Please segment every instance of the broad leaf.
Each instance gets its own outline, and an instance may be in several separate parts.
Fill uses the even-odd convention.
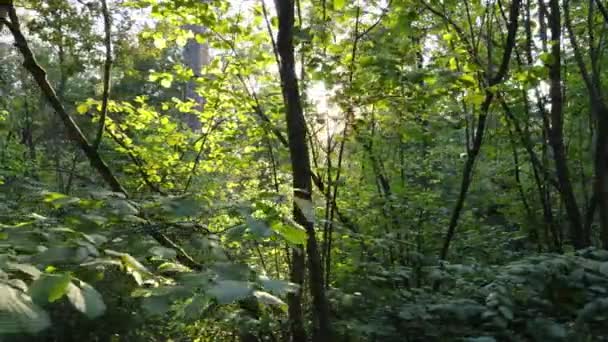
[[[24,293],[6,284],[0,284],[0,335],[26,333],[35,334],[49,327],[51,324],[50,318],[46,312],[32,302],[31,298]]]
[[[32,283],[28,291],[35,303],[42,305],[54,302],[65,295],[71,282],[71,278],[70,274],[65,273],[63,274],[44,274],[42,275]]]
[[[299,225],[294,221],[290,219],[286,219],[288,225],[281,222],[275,222],[271,227],[271,228],[289,242],[295,244],[305,244],[307,240],[307,234],[304,228]]]
[[[238,300],[246,298],[252,294],[252,288],[250,283],[244,281],[224,280],[220,280],[213,285],[207,292],[207,294],[215,298],[219,304],[228,304]]]
[[[155,246],[151,248],[150,248],[149,252],[154,255],[165,259],[172,259],[176,257],[177,253],[174,249],[169,248],[161,246]]]
[[[281,296],[291,292],[297,291],[299,285],[287,281],[275,279],[270,279],[265,276],[260,276],[258,279],[261,284],[263,288],[273,293]]]
[[[72,283],[69,284],[67,292],[67,296],[69,300],[75,308],[84,314],[90,319],[94,319],[104,314],[106,306],[100,293],[90,285],[84,282],[79,282],[80,287]]]
[[[269,293],[261,291],[254,291],[253,294],[261,303],[269,305],[284,306],[286,305],[285,302]]]
[[[194,296],[188,305],[184,309],[184,317],[188,320],[196,320],[202,317],[210,306],[212,302],[208,296],[198,294],[198,295]]]

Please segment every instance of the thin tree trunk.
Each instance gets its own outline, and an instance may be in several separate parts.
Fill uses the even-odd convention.
[[[516,31],[517,33],[520,0],[513,0],[511,4],[509,16],[510,20],[507,37],[500,67],[496,75],[490,79],[487,86],[485,98],[481,106],[481,110],[471,148],[468,152],[464,167],[459,195],[451,215],[448,228],[440,254],[440,260],[446,260],[448,253],[450,244],[455,234],[456,229],[472,179],[472,175],[475,162],[478,156],[483,140],[486,123],[490,108],[494,95],[491,88],[501,82],[507,73],[512,51],[515,45]]]
[[[293,40],[294,30],[294,0],[285,0],[276,2],[279,26],[277,45],[281,63],[280,73],[282,89],[285,105],[289,147],[292,167],[294,195],[294,218],[296,222],[305,228],[308,236],[306,247],[308,261],[310,288],[313,301],[313,317],[314,327],[312,339],[316,342],[331,341],[329,309],[323,282],[323,269],[314,228],[314,207],[312,201],[312,174],[306,136],[307,132],[298,86],[298,82],[295,71],[295,61]],[[293,300],[290,304],[290,312],[298,313],[301,309],[298,301]],[[292,318],[292,327],[303,326],[301,314]],[[293,337],[303,341],[300,331],[294,331],[297,335]]]
[[[305,256],[302,247],[296,247],[292,249],[290,264],[290,271],[289,276],[292,283],[296,284],[300,287],[287,295],[289,323],[292,342],[303,342],[307,341],[306,332],[304,325],[302,309],[302,295],[304,283],[305,271]]]
[[[608,249],[608,112],[603,112],[598,114],[604,117],[599,120],[598,125],[595,160],[596,186],[596,190],[599,216],[600,220],[600,225],[602,246],[604,249]]]
[[[111,30],[111,18],[107,3],[107,0],[101,0],[102,12],[104,27],[104,31],[105,59],[103,77],[103,89],[102,102],[99,125],[96,137],[93,143],[93,147],[96,151],[102,142],[106,119],[108,110],[108,106],[110,94],[111,80],[111,72],[113,60],[112,53]]]
[[[595,185],[593,206],[589,206],[586,220],[584,230],[586,236],[590,235],[590,228],[596,206],[599,214],[602,248],[608,248],[608,133],[608,108],[603,100],[601,83],[597,71],[596,59],[592,54],[591,67],[591,75],[588,71],[586,66],[572,26],[570,17],[569,0],[564,0],[565,23],[574,52],[575,57],[580,73],[590,95],[590,105],[591,119],[596,122],[597,130],[595,137],[594,156]],[[600,1],[595,1],[606,20],[605,10]]]
[[[528,202],[524,188],[521,180],[520,171],[519,153],[518,153],[516,140],[511,129],[509,127],[509,136],[511,144],[513,157],[513,171],[518,191],[521,201],[526,213],[527,221],[527,225],[532,226],[529,228],[529,240],[537,244],[539,252],[542,248],[540,242],[539,236],[536,225],[536,218]]]
[[[550,7],[549,24],[552,42],[551,49],[552,61],[549,67],[550,89],[549,91],[551,100],[549,140],[553,153],[560,192],[563,200],[570,225],[569,234],[571,241],[575,248],[579,249],[585,247],[588,243],[583,235],[582,217],[576,199],[570,177],[563,137],[563,103],[561,69],[561,18],[559,0],[550,0],[549,5]]]
[[[546,187],[546,183],[549,182],[556,187],[558,187],[557,181],[554,180],[547,169],[534,151],[532,142],[530,138],[530,133],[526,130],[522,129],[505,100],[501,97],[501,104],[505,112],[508,123],[512,125],[519,136],[522,144],[527,151],[531,164],[535,182],[543,212],[545,239],[547,244],[550,244],[549,232],[554,238],[553,242],[555,250],[559,248],[559,243],[557,237],[551,206],[550,199],[547,195]],[[523,100],[527,103],[527,99]],[[542,173],[543,178],[540,177]]]

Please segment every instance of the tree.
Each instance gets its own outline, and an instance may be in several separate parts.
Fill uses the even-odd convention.
[[[280,70],[282,90],[285,107],[290,155],[293,179],[294,213],[294,220],[305,229],[307,234],[306,249],[310,279],[309,285],[313,299],[315,328],[313,332],[313,341],[331,341],[331,334],[329,309],[323,282],[324,275],[314,225],[314,206],[312,202],[312,176],[307,141],[307,132],[305,119],[303,114],[295,68],[295,62],[293,41],[294,33],[295,1],[277,2],[277,9],[279,24],[279,29],[277,39],[277,48],[280,59]],[[295,341],[305,341],[302,331],[301,315],[297,306],[301,305],[300,300],[294,297],[290,303],[290,311]],[[292,280],[302,284],[303,263],[304,253],[297,248],[293,252]]]

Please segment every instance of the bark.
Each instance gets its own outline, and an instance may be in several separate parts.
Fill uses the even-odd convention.
[[[303,342],[307,341],[307,335],[304,325],[302,307],[302,292],[306,270],[305,259],[305,255],[302,247],[296,247],[291,250],[290,272],[289,275],[291,282],[299,285],[299,289],[293,292],[288,294],[287,298],[290,333],[292,342]]]
[[[561,68],[561,17],[559,0],[550,0],[549,4],[550,10],[549,21],[552,43],[550,52],[552,57],[552,61],[549,70],[550,87],[549,94],[551,101],[549,137],[549,142],[552,148],[560,192],[563,200],[570,225],[569,230],[569,234],[571,241],[575,248],[580,249],[589,244],[588,240],[583,235],[582,217],[576,199],[570,177],[563,137],[563,104]]]
[[[314,327],[312,340],[316,342],[331,341],[329,310],[323,282],[323,269],[320,258],[320,254],[315,234],[313,217],[308,210],[312,211],[312,176],[307,141],[307,131],[298,86],[298,82],[295,71],[295,60],[293,40],[294,30],[294,0],[288,0],[276,2],[279,25],[277,41],[277,47],[281,64],[280,72],[282,89],[285,106],[289,146],[292,168],[294,195],[294,218],[296,222],[305,228],[308,236],[306,247],[308,262],[310,288],[313,304],[313,317]],[[301,323],[301,317],[290,317],[297,328]],[[296,314],[299,308],[289,308]],[[302,336],[298,335],[293,338]]]
[[[543,206],[545,222],[545,233],[546,241],[549,241],[549,233],[551,233],[554,241],[554,250],[558,252],[562,251],[561,229],[558,225],[558,221],[554,219],[552,200],[552,193],[551,189],[548,185],[549,178],[545,176],[542,183],[539,187],[539,192],[543,198],[542,202]],[[535,89],[535,95],[536,99],[535,104],[537,109],[541,116],[543,126],[542,133],[542,146],[541,157],[543,168],[549,170],[549,149],[548,134],[550,126],[549,121],[549,115],[545,107],[546,101],[538,89]],[[547,19],[548,15],[546,6],[543,0],[538,0],[538,12],[539,34],[541,45],[541,51],[548,54],[548,36]],[[528,64],[532,66],[532,41],[527,39],[527,53],[529,60]],[[529,16],[527,31],[531,32],[530,16]],[[554,187],[559,191],[559,184]]]
[[[602,246],[604,249],[608,249],[608,112],[601,112],[602,119],[598,120],[598,127],[595,156],[596,190],[597,203],[600,221],[600,225]]]

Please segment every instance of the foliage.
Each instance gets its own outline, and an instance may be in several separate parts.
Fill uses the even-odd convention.
[[[49,96],[13,44],[12,18],[0,17],[0,340],[86,340],[300,341],[294,332],[300,323],[309,340],[314,337],[323,314],[315,288],[328,295],[332,341],[592,341],[606,336],[608,269],[608,205],[608,119],[608,107],[603,101],[606,10],[600,1],[570,2],[566,0],[458,1],[397,0],[387,1],[278,1],[294,7],[293,46],[284,46],[285,18],[267,1],[212,0],[208,1],[107,0],[108,14],[100,2],[84,0],[14,0],[24,36],[53,89]],[[292,170],[293,161],[303,162],[293,149],[294,130],[287,114],[294,104],[285,93],[294,85],[285,81],[284,53],[293,50],[311,170]],[[102,126],[102,141],[89,150],[75,143],[73,135],[48,102],[54,95],[90,144]],[[296,173],[312,179],[312,202],[298,197]],[[110,185],[92,156],[99,157],[123,190]],[[111,59],[105,60],[104,19],[109,19]],[[299,263],[316,248],[320,257]],[[109,80],[101,71],[110,63]],[[112,84],[105,99],[103,83]]]

